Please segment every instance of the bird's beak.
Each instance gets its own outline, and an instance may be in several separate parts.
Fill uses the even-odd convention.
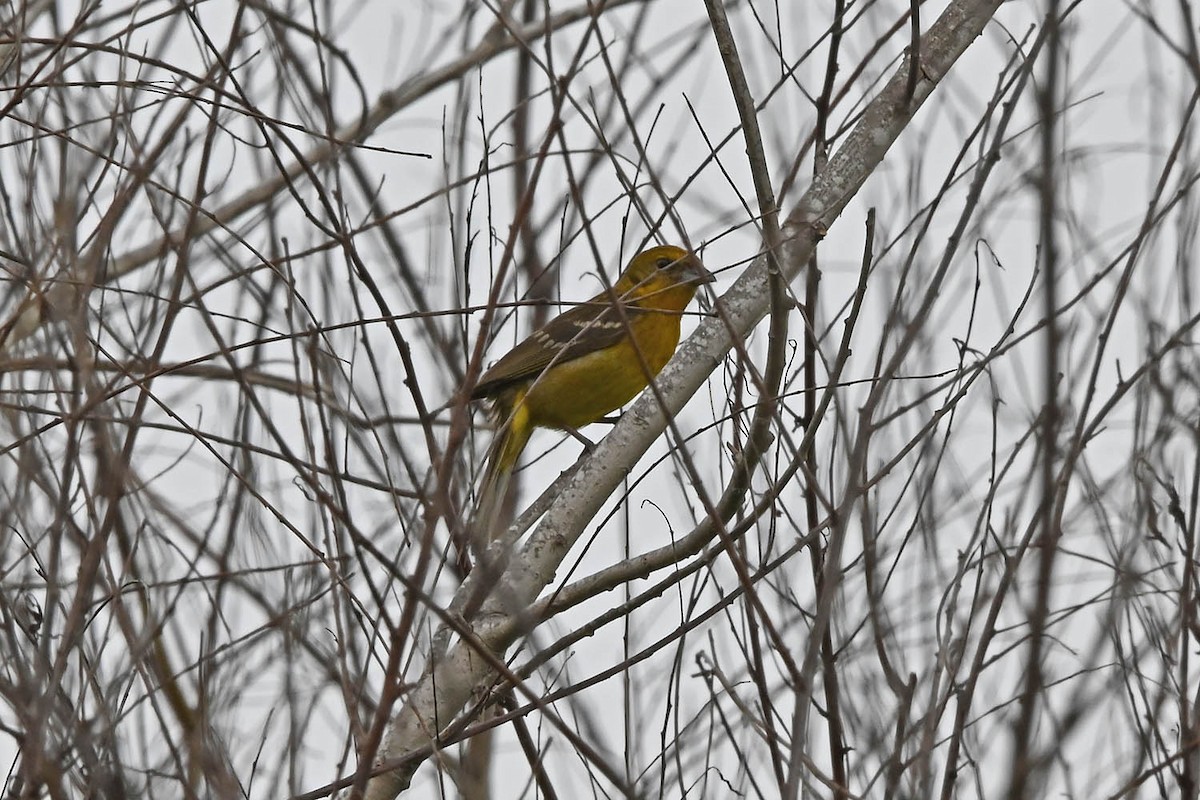
[[[698,257],[694,255],[690,255],[687,260],[684,268],[680,275],[683,280],[688,283],[697,285],[714,282],[716,277],[706,269]]]

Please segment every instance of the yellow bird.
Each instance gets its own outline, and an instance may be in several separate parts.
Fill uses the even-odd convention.
[[[676,246],[656,246],[635,255],[610,292],[604,292],[556,317],[513,348],[483,374],[472,391],[471,400],[491,399],[500,427],[491,448],[475,520],[490,530],[510,475],[534,428],[547,427],[572,431],[599,420],[637,396],[660,371],[678,347],[682,313],[701,285],[714,279],[695,255]]]

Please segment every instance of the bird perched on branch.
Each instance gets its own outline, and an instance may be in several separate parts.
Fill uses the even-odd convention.
[[[512,471],[534,428],[547,427],[572,431],[599,420],[637,396],[667,363],[679,342],[682,313],[701,285],[714,279],[694,254],[675,246],[655,246],[634,256],[611,290],[557,316],[512,349],[483,374],[471,392],[471,400],[491,399],[499,428],[490,450],[486,474],[480,491],[475,523],[490,533]]]

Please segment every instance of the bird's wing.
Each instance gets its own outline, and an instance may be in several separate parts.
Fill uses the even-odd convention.
[[[533,379],[552,364],[558,364],[617,344],[626,334],[626,323],[608,303],[608,299],[602,296],[579,306],[573,307],[552,320],[517,345],[483,374],[472,392],[472,400],[492,396],[513,383]],[[626,313],[636,313],[638,308],[626,305]]]

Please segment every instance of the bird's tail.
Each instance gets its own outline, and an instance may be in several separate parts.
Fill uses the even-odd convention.
[[[512,472],[531,435],[532,427],[529,422],[529,414],[520,396],[511,404],[506,403],[498,407],[501,425],[490,446],[483,480],[480,485],[474,520],[471,528],[477,555],[481,554],[493,540],[499,536],[503,529],[499,516],[503,506]]]

